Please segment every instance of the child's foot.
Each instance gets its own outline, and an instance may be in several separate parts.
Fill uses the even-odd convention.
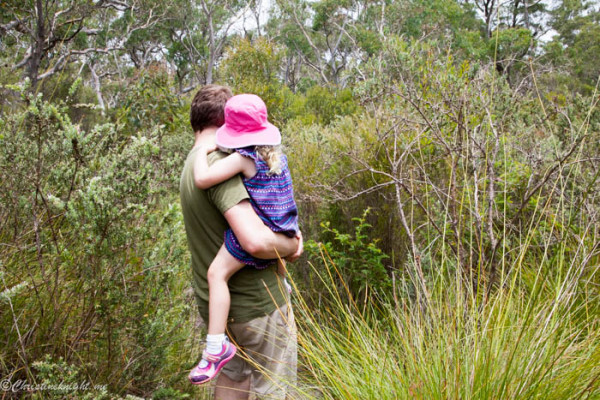
[[[189,379],[192,384],[198,385],[209,381],[215,377],[220,371],[223,366],[233,358],[236,352],[236,347],[227,340],[224,340],[222,346],[222,351],[218,354],[211,354],[206,351],[203,352],[202,360],[200,362],[189,374]]]

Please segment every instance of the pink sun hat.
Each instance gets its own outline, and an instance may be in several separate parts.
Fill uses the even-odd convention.
[[[281,142],[281,135],[279,129],[267,121],[267,109],[265,104],[259,96],[252,94],[241,94],[231,97],[227,102],[224,109],[225,123],[216,131],[216,144],[221,147],[226,148],[239,148],[260,145],[279,145]]]

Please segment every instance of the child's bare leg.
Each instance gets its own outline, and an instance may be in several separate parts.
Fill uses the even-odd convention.
[[[224,334],[230,307],[230,295],[228,287],[228,281],[233,274],[241,269],[244,265],[231,255],[223,244],[209,268],[207,276],[209,287],[209,312],[208,335]]]
[[[209,314],[208,333],[206,337],[206,347],[200,362],[189,374],[190,381],[194,384],[202,384],[216,377],[221,367],[232,359],[236,353],[236,347],[226,340],[225,330],[230,306],[230,295],[228,287],[228,281],[233,274],[245,266],[232,256],[223,245],[208,269],[207,277],[209,286]]]
[[[208,333],[206,337],[206,347],[200,362],[189,374],[190,381],[194,384],[202,384],[216,377],[221,367],[232,359],[236,353],[236,347],[226,340],[225,329],[230,306],[230,296],[228,286],[228,281],[232,275],[244,266],[230,254],[223,244],[210,266],[207,275],[209,287],[209,316]]]

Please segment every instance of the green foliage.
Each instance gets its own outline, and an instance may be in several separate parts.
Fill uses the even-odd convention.
[[[358,106],[349,89],[344,89],[333,91],[321,86],[316,85],[309,89],[306,94],[305,112],[312,113],[315,117],[314,122],[321,124],[327,125],[333,121],[336,117],[340,116],[351,115],[357,112]]]
[[[375,56],[380,53],[382,45],[382,41],[378,34],[368,29],[362,27],[358,27],[356,34],[356,39],[361,49],[363,49],[369,57]]]
[[[288,88],[282,85],[277,77],[283,53],[274,43],[262,38],[252,42],[247,39],[237,39],[226,52],[223,63],[223,72],[224,82],[231,86],[235,93],[253,93],[258,95],[264,100],[268,110],[270,119],[278,123],[289,117],[287,110],[291,93]]]
[[[339,232],[336,228],[331,228],[329,221],[322,223],[323,235],[331,237],[331,241],[320,243],[310,240],[306,242],[306,250],[312,263],[316,263],[322,256],[331,261],[331,265],[337,267],[341,278],[345,280],[352,296],[358,298],[363,297],[367,288],[382,294],[390,289],[392,283],[383,260],[390,258],[378,247],[377,240],[370,239],[366,232],[372,226],[365,221],[370,210],[366,209],[361,217],[352,219],[356,224],[353,235]]]
[[[576,61],[574,64],[574,71],[576,75],[583,83],[583,89],[585,93],[592,94],[597,86],[598,80],[600,76],[600,40],[600,24],[589,22],[580,28],[580,32],[575,38],[573,45],[569,50],[569,54],[572,60]]]
[[[191,397],[187,394],[182,393],[172,388],[161,388],[152,394],[152,400],[176,400],[187,399]]]
[[[225,81],[233,87],[235,93],[253,93],[259,95],[266,103],[270,119],[280,124],[293,118],[297,118],[307,124],[313,123],[328,124],[338,116],[348,115],[357,112],[358,107],[349,89],[332,90],[318,85],[312,86],[306,90],[306,95],[294,94],[278,80],[277,74],[282,61],[283,53],[277,46],[262,37],[253,42],[246,39],[238,39],[227,51],[223,66]]]
[[[92,385],[87,379],[81,368],[65,362],[61,356],[55,361],[47,354],[42,360],[33,362],[33,366],[36,371],[36,385],[44,389],[38,391],[34,389],[32,399],[66,399],[97,400],[106,400],[111,398],[106,389],[106,385]]]
[[[503,79],[466,62],[458,63],[450,57],[445,58],[429,44],[411,44],[398,40],[385,44],[390,51],[382,61],[371,63],[370,78],[355,88],[356,96],[365,106],[366,112],[357,116],[342,118],[319,132],[290,126],[300,162],[291,165],[310,206],[321,210],[321,217],[327,214],[326,209],[338,218],[337,227],[348,226],[349,217],[358,215],[363,208],[372,207],[377,215],[372,236],[382,238],[381,248],[392,257],[400,275],[418,285],[430,275],[436,276],[437,268],[448,246],[454,254],[456,273],[485,292],[492,290],[516,262],[521,262],[522,252],[509,250],[527,237],[539,244],[552,241],[553,232],[564,231],[565,224],[557,225],[555,215],[577,219],[587,227],[594,220],[583,216],[572,191],[584,191],[597,184],[591,161],[593,141],[582,147],[582,133],[585,129],[595,138],[594,128],[585,119],[587,109],[593,122],[597,113],[581,103],[552,112],[536,98],[521,97],[516,100],[515,95]],[[545,253],[530,248],[525,256],[529,265],[538,265]],[[565,156],[588,172],[581,174],[570,168],[557,171]],[[565,179],[564,191],[554,191],[552,187]],[[326,166],[317,170],[306,168],[306,164]],[[581,110],[569,115],[567,110]],[[563,209],[563,201],[570,205]]]
[[[0,233],[3,243],[13,243],[2,249],[2,302],[10,301],[11,312],[2,314],[2,325],[8,329],[3,333],[10,344],[3,352],[2,374],[24,379],[34,375],[30,365],[21,363],[23,359],[48,361],[35,364],[42,382],[59,383],[61,377],[72,383],[84,376],[93,385],[106,385],[107,395],[97,392],[85,391],[85,398],[112,398],[138,387],[149,393],[158,387],[166,370],[176,377],[190,347],[187,342],[191,325],[186,319],[193,311],[188,302],[182,300],[185,287],[180,277],[187,266],[186,242],[179,208],[169,202],[164,179],[172,163],[164,160],[168,155],[158,144],[160,137],[157,128],[128,137],[121,133],[115,124],[107,123],[85,130],[70,121],[65,103],[44,102],[41,95],[26,94],[27,105],[22,111],[3,117],[0,123],[6,133],[1,140],[0,162],[2,166],[1,181],[9,190],[2,190],[2,217],[11,224],[4,224]],[[24,320],[39,321],[29,334],[30,345],[22,355],[20,330],[12,330],[17,315]],[[54,398],[65,398],[65,393],[57,393]],[[83,398],[71,390],[68,395]],[[70,92],[75,94],[77,82]]]
[[[477,20],[475,12],[469,8],[469,4],[461,4],[457,2],[444,0],[430,0],[426,1],[414,1],[408,2],[408,10],[405,11],[406,17],[402,31],[411,37],[415,38],[424,35],[422,34],[442,35],[449,31],[457,38],[462,34],[470,30],[476,31],[481,28],[481,22]],[[452,40],[456,40],[453,36]]]
[[[170,88],[173,82],[167,72],[160,67],[156,67],[143,72],[135,79],[134,84],[124,90],[122,104],[116,111],[116,118],[118,122],[124,124],[124,131],[133,135],[146,132],[152,129],[160,129],[159,140],[161,140],[163,134],[179,134],[181,130],[187,128],[188,120],[188,113],[181,98],[174,93]]]
[[[550,25],[559,33],[545,47],[544,62],[551,64],[556,69],[542,76],[553,90],[559,90],[565,94],[569,94],[574,91],[588,95],[593,93],[597,85],[600,74],[598,54],[598,45],[600,37],[600,11],[593,8],[593,2],[577,0],[564,0],[551,13]]]
[[[502,71],[509,69],[515,62],[521,60],[529,51],[532,47],[533,39],[532,33],[529,29],[523,28],[509,28],[505,29],[498,29],[491,33],[491,38],[489,42],[489,52],[490,58],[496,60],[497,64],[502,66]]]
[[[240,38],[236,40],[228,50],[225,56],[224,66],[225,81],[233,87],[241,89],[261,84],[266,85],[277,82],[277,74],[281,63],[282,57],[281,49],[277,48],[275,44],[262,37],[253,42],[247,39]]]
[[[547,15],[543,3],[508,2],[487,20],[474,11],[483,4],[449,0],[360,2],[342,1],[277,1],[261,29],[227,36],[227,24],[245,2],[145,1],[118,10],[101,3],[43,1],[43,15],[56,17],[43,38],[35,38],[37,18],[31,5],[10,0],[0,7],[0,227],[0,375],[48,385],[89,381],[96,389],[32,393],[33,398],[210,398],[210,389],[193,389],[184,378],[200,352],[192,297],[184,295],[189,286],[188,254],[177,194],[180,170],[193,139],[187,118],[193,89],[208,80],[208,71],[238,92],[255,92],[266,101],[271,120],[281,128],[292,172],[309,262],[289,265],[303,296],[298,296],[302,364],[307,386],[317,386],[323,398],[598,398],[599,232],[600,111],[597,98],[599,17],[593,1],[563,0]],[[536,41],[546,22],[559,34],[539,48]],[[35,43],[44,43],[38,67],[27,62]],[[51,74],[37,83],[26,80],[30,67]],[[249,10],[259,16],[259,2],[249,2]],[[299,398],[315,397],[309,390]]]

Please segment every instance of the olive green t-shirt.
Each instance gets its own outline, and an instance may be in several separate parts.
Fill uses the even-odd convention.
[[[192,283],[201,316],[208,322],[208,303],[209,297],[207,277],[207,270],[224,241],[224,232],[229,227],[223,215],[228,209],[249,198],[248,194],[239,175],[206,190],[199,189],[195,186],[193,176],[193,166],[196,155],[196,148],[189,153],[181,176],[180,187],[180,197],[188,244],[191,253]],[[230,279],[228,285],[231,296],[231,303],[229,315],[229,322],[245,322],[273,312],[277,305],[285,304],[284,297],[279,284],[275,266],[260,270],[250,267],[244,267]],[[220,152],[212,152],[208,157],[209,165],[228,154]]]

